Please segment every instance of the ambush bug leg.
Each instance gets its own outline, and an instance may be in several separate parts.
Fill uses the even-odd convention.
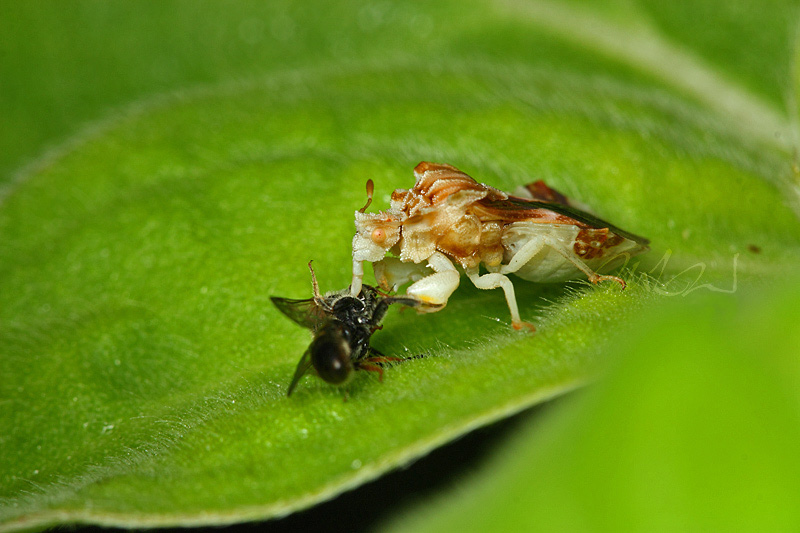
[[[480,275],[478,267],[476,267],[465,270],[468,277],[478,289],[493,289],[499,287],[503,289],[512,319],[512,327],[517,330],[521,330],[523,327],[535,332],[535,326],[527,322],[521,320],[519,313],[513,284],[509,278],[502,274],[498,273],[489,273]]]
[[[364,272],[363,267],[363,262],[354,260],[353,265],[353,276],[350,289],[350,295],[353,297],[357,297],[360,293],[362,289]]]
[[[617,276],[603,275],[599,275],[573,253],[571,249],[567,248],[561,243],[551,238],[544,237],[532,239],[521,248],[514,256],[508,264],[500,268],[499,272],[503,274],[514,273],[534,259],[534,257],[546,247],[550,247],[581,271],[586,274],[589,280],[594,284],[607,280],[612,280],[620,283],[623,289],[626,287],[625,281]]]
[[[559,245],[549,240],[546,244],[550,246],[578,268],[580,270],[585,273],[590,281],[595,284],[605,280],[612,280],[617,282],[621,285],[622,289],[626,289],[626,283],[623,279],[616,276],[606,275],[599,275],[594,271],[580,259],[576,257],[574,253],[570,250],[565,248],[563,245]]]
[[[535,333],[536,329],[535,325],[527,321],[515,322],[512,321],[512,326],[514,330],[520,331],[524,328],[528,329],[531,333]]]
[[[409,282],[417,281],[429,275],[430,271],[427,265],[418,263],[408,262],[403,262],[399,259],[395,257],[387,257],[379,261],[373,263],[373,269],[377,283],[380,289],[386,291],[395,291],[399,287]]]
[[[594,276],[590,276],[589,279],[594,285],[602,281],[606,281],[607,280],[616,282],[620,284],[622,289],[626,289],[626,282],[621,278],[616,276],[606,275],[599,275],[595,274]]]
[[[499,273],[503,274],[514,273],[527,264],[547,245],[554,246],[548,240],[540,238],[533,238],[526,243],[512,258],[508,264],[500,267]]]
[[[416,309],[420,312],[434,312],[445,306],[449,298],[458,287],[460,282],[460,274],[451,261],[443,253],[436,252],[428,258],[428,265],[435,272],[423,278],[409,286],[406,293],[420,301],[422,305]]]
[[[350,289],[351,296],[356,297],[360,294],[362,288],[364,271],[363,270],[363,261],[357,260],[354,257],[353,266],[353,276]],[[369,178],[366,184],[367,203],[357,212],[364,213],[371,203],[373,198],[374,188],[374,182]]]

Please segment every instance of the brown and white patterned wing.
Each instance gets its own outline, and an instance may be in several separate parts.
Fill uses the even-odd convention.
[[[650,240],[626,231],[591,214],[577,208],[557,203],[551,203],[525,199],[511,196],[505,200],[495,201],[485,199],[478,202],[473,206],[473,212],[483,221],[497,220],[503,223],[510,223],[522,221],[529,221],[535,223],[567,224],[574,225],[582,229],[607,229],[624,238],[638,243],[645,247]]]

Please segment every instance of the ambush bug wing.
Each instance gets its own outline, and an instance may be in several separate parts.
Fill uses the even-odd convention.
[[[542,180],[539,180],[517,188],[512,196],[549,203],[555,203],[568,206],[573,204],[567,197],[555,189],[551,188]]]
[[[305,299],[292,299],[276,297],[270,297],[273,304],[285,315],[293,321],[303,327],[316,331],[328,317],[327,311],[318,304],[315,298]]]
[[[290,396],[300,380],[312,366],[312,361],[310,347],[302,357],[297,366],[287,392],[287,396]]]
[[[589,213],[569,205],[531,200],[512,196],[505,200],[480,200],[475,207],[476,214],[483,220],[498,220],[508,223],[522,221],[569,224],[578,222],[596,229],[606,228],[610,231],[626,239],[633,241],[645,248],[649,243],[648,239],[628,232]],[[562,216],[554,218],[546,214],[547,210]]]

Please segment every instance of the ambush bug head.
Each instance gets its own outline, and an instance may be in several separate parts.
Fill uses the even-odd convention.
[[[390,212],[364,213],[372,198],[372,183],[370,179],[367,184],[368,202],[363,208],[355,212],[355,219],[356,233],[352,241],[353,264],[353,282],[351,286],[351,293],[356,296],[361,288],[361,280],[363,276],[363,261],[376,262],[382,259],[391,248],[399,241],[401,224],[399,217],[394,215]]]
[[[353,241],[353,252],[354,260],[375,262],[383,258],[387,251],[397,243],[400,237],[400,229],[401,223],[398,217],[389,212],[365,213],[372,201],[374,189],[374,182],[370,179],[366,182],[367,203],[355,213],[356,234]]]
[[[386,212],[374,213],[364,213],[357,211],[355,215],[356,234],[353,240],[353,260],[375,262],[381,260],[385,255],[398,241],[400,237],[400,222],[398,218]]]

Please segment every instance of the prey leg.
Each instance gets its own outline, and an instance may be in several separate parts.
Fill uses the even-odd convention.
[[[504,275],[499,273],[488,273],[481,276],[477,267],[466,270],[466,274],[476,287],[482,289],[493,289],[499,287],[503,289],[511,315],[513,328],[519,330],[525,327],[535,332],[535,326],[528,322],[522,321],[520,318],[513,285],[510,279]]]
[[[358,369],[363,370],[374,372],[377,372],[379,376],[379,381],[382,382],[383,380],[383,368],[378,364],[372,363],[367,361],[363,361],[358,365]]]
[[[419,359],[424,357],[424,355],[420,354],[404,357],[390,356],[386,356],[374,349],[372,349],[371,352],[378,355],[370,356],[363,361],[370,363],[375,363],[379,365],[383,363],[397,363],[406,361],[414,359]]]
[[[388,356],[385,355],[381,352],[374,348],[370,347],[369,350],[369,354],[366,358],[359,360],[359,369],[361,364],[368,363],[374,363],[378,365],[382,363],[402,361],[403,359],[398,357]]]
[[[402,357],[386,356],[372,347],[370,351],[373,354],[357,362],[356,369],[363,370],[379,373],[379,381],[383,382],[383,365],[386,363],[397,363],[407,361],[413,359],[418,359],[424,357],[422,354],[406,357]]]

